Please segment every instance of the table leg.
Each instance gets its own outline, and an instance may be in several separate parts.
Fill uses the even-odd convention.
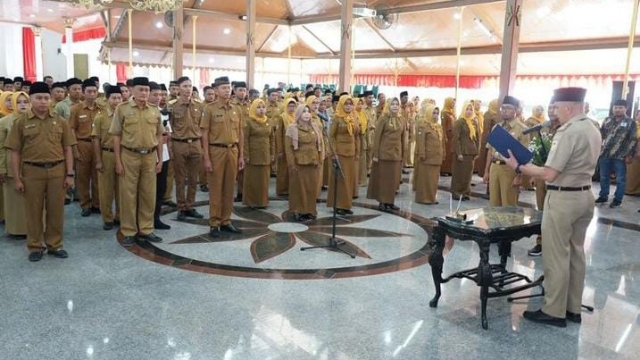
[[[445,243],[446,233],[443,229],[437,226],[434,229],[432,236],[431,247],[432,251],[429,257],[429,261],[432,271],[432,275],[435,287],[435,295],[429,304],[431,308],[436,308],[441,294],[442,275],[444,259],[442,254]]]
[[[505,270],[506,268],[507,262],[507,258],[511,256],[511,249],[512,245],[510,241],[501,241],[498,246],[499,246],[500,264]]]
[[[478,243],[480,250],[480,261],[478,271],[478,281],[480,286],[481,310],[482,326],[484,330],[488,329],[488,322],[486,314],[486,310],[488,298],[489,284],[492,284],[492,273],[491,266],[489,262],[490,241],[483,241]]]

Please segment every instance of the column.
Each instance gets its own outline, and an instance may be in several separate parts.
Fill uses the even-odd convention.
[[[247,27],[246,40],[246,48],[247,52],[246,59],[246,71],[247,77],[246,82],[249,89],[253,88],[254,83],[255,79],[255,48],[254,39],[256,20],[256,0],[247,0],[247,19],[246,23]]]
[[[44,76],[43,63],[42,36],[41,38],[42,28],[37,26],[33,26],[32,30],[34,34],[35,46],[35,51],[36,73],[36,81],[42,81]]]
[[[183,49],[184,21],[184,11],[182,3],[179,8],[174,11],[174,21],[173,44],[173,78],[177,79],[183,75],[183,62],[184,58],[183,55],[184,47]]]
[[[352,41],[351,40],[353,16],[353,0],[342,0],[341,21],[341,45],[340,56],[339,79],[339,92],[350,92],[351,68],[351,59]]]
[[[66,68],[67,78],[74,77],[75,72],[73,50],[73,24],[75,21],[75,19],[65,18],[64,21],[65,30],[66,46],[65,44],[66,52]]]
[[[520,28],[521,16],[523,0],[506,0],[505,24],[504,26],[503,45],[500,78],[500,97],[501,101],[507,95],[511,94],[515,84],[517,69],[517,61],[519,46]]]

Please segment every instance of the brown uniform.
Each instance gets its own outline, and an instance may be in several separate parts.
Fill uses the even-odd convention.
[[[119,176],[119,196],[121,204],[121,224],[120,231],[124,237],[132,237],[139,233],[144,236],[153,233],[154,225],[153,218],[156,196],[156,163],[160,155],[158,139],[165,131],[158,108],[147,104],[139,108],[133,99],[118,105],[114,113],[113,119],[109,133],[120,138],[120,157],[124,170],[124,174]]]
[[[457,161],[454,157],[454,150],[453,146],[455,145],[454,140],[454,124],[456,121],[455,117],[453,113],[444,109],[441,113],[441,122],[446,141],[445,140],[446,146],[445,158],[441,167],[441,172],[444,174],[452,174],[453,170],[452,169],[455,161]]]
[[[586,116],[581,115],[572,118],[558,129],[554,137],[549,155],[545,166],[556,170],[560,175],[548,186],[569,187],[585,187],[583,191],[561,191],[548,189],[544,207],[542,225],[542,251],[545,280],[545,304],[541,311],[551,316],[565,318],[567,311],[577,314],[581,313],[581,307],[585,273],[585,265],[584,244],[587,228],[593,217],[594,198],[590,188],[592,175],[594,171],[600,154],[602,141],[599,130]]]
[[[22,176],[25,188],[24,199],[25,203],[27,232],[27,247],[31,252],[43,250],[43,238],[48,250],[57,250],[63,247],[62,237],[64,220],[64,185],[66,169],[65,158],[66,148],[75,145],[76,141],[67,121],[59,116],[49,112],[45,119],[38,117],[30,110],[25,114],[19,116],[9,134],[5,147],[19,153],[22,164]],[[43,217],[46,212],[46,215],[43,228]]]
[[[10,114],[0,119],[0,173],[6,177],[2,187],[4,196],[0,205],[4,209],[5,221],[5,231],[11,235],[27,235],[26,215],[24,195],[15,191],[14,182],[14,176],[9,153],[5,147],[9,134],[17,118],[15,114]]]
[[[241,101],[236,98],[232,99],[232,104],[236,105],[242,109],[242,120],[249,120],[249,111],[250,103],[246,101]],[[242,197],[244,186],[244,169],[238,171],[236,182],[236,191],[239,196]],[[244,123],[240,125],[244,127]]]
[[[71,107],[71,115],[69,121],[69,125],[76,137],[77,143],[76,162],[75,160],[76,172],[76,183],[81,209],[87,209],[91,208],[100,209],[98,190],[98,175],[95,167],[96,161],[93,149],[91,133],[94,120],[101,108],[95,103],[91,109],[84,101]]]
[[[416,123],[416,139],[415,158],[414,177],[415,203],[432,204],[437,203],[437,191],[441,165],[443,161],[446,148],[445,139],[442,128],[438,123],[422,119]]]
[[[264,124],[252,119],[246,118],[244,125],[244,149],[243,153],[245,161],[245,178],[243,182],[243,190],[238,192],[243,193],[243,204],[252,207],[266,207],[268,203],[269,181],[269,177],[271,160],[274,155],[275,151],[272,127],[268,119]]]
[[[471,192],[470,186],[472,175],[474,158],[478,155],[479,151],[480,136],[477,125],[476,130],[475,138],[473,138],[464,118],[460,118],[453,124],[453,131],[451,151],[452,161],[452,168],[451,191],[454,198],[458,198],[462,196],[468,196]],[[459,155],[462,155],[462,160],[457,159]]]
[[[266,115],[269,121],[272,125],[272,130],[275,134],[275,124],[277,123],[282,111],[278,102],[273,103],[265,99],[267,106],[267,110]],[[271,163],[271,174],[276,176],[277,172],[277,159]]]
[[[488,151],[487,146],[487,138],[496,124],[500,122],[499,115],[499,100],[495,99],[489,103],[488,110],[484,113],[483,118],[483,126],[481,146],[480,150],[480,154],[478,162],[481,166],[477,168],[479,176],[484,176],[484,172],[486,164],[486,159]],[[489,188],[487,186],[487,193],[489,192]]]
[[[172,148],[176,198],[179,211],[187,211],[192,209],[195,198],[202,157],[201,134],[200,125],[204,110],[204,106],[200,100],[191,98],[188,102],[184,102],[180,97],[169,106],[172,135],[171,142]]]
[[[285,152],[285,143],[284,145],[286,128],[288,125],[285,120],[285,114],[281,114],[274,123],[275,133],[275,144],[277,160],[276,194],[279,196],[285,196],[288,194],[289,182],[289,174]]]
[[[332,121],[329,132],[329,136],[334,148],[342,167],[343,177],[338,174],[337,189],[334,186],[334,169],[330,166],[329,186],[327,202],[327,207],[333,207],[333,203],[334,192],[337,191],[337,200],[336,209],[350,210],[352,206],[353,186],[356,169],[356,155],[360,152],[359,131],[359,127],[354,118],[352,132],[350,135],[348,128],[348,124],[346,120],[336,115]]]
[[[401,116],[406,127],[404,135],[405,137],[403,153],[403,167],[413,167],[413,163],[411,149],[411,144],[413,143],[414,139],[413,129],[415,120],[412,116],[409,110],[409,103],[408,103],[401,107]]]
[[[316,206],[316,200],[318,185],[320,178],[318,174],[321,155],[322,153],[322,140],[318,139],[319,134],[310,126],[304,127],[299,124],[291,124],[298,127],[298,148],[294,150],[292,140],[288,135],[285,139],[285,151],[288,164],[295,165],[297,169],[290,175],[289,209],[292,213],[317,215]]]
[[[517,206],[519,191],[519,186],[514,186],[513,182],[516,176],[515,171],[508,166],[502,159],[499,154],[489,143],[487,146],[488,152],[487,156],[491,158],[491,162],[489,172],[489,182],[490,206]],[[509,122],[503,122],[497,125],[502,127],[527,148],[529,144],[529,136],[522,133],[527,128],[516,119]]]
[[[207,106],[201,123],[202,137],[207,140],[209,157],[213,170],[208,176],[209,195],[210,203],[209,211],[210,215],[209,224],[213,228],[230,224],[230,219],[233,208],[233,191],[238,168],[239,144],[242,139],[242,109],[221,99]]]
[[[367,198],[374,199],[383,204],[394,204],[395,192],[400,183],[403,160],[406,159],[404,152],[406,149],[406,142],[408,138],[406,135],[407,128],[405,123],[406,119],[388,114],[384,114],[377,123],[373,146],[373,157],[379,160],[372,165],[372,173],[367,191]]]
[[[366,151],[366,169],[367,175],[371,169],[372,163],[373,146],[376,126],[377,118],[377,113],[376,108],[372,106],[366,106],[364,110],[367,116],[368,122],[366,137],[367,142]]]
[[[98,141],[100,148],[100,157],[102,164],[102,171],[98,173],[100,206],[101,216],[104,223],[112,223],[116,220],[119,220],[119,204],[117,175],[115,172],[115,156],[113,142],[113,135],[109,133],[114,113],[108,106],[102,110],[95,116],[92,133],[94,141]],[[115,217],[112,208],[112,204],[115,197]]]

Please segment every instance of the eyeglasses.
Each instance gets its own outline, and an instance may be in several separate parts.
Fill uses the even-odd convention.
[[[515,107],[511,106],[504,106],[504,105],[500,107],[500,110],[503,111],[507,111],[511,110],[514,111],[516,110]]]

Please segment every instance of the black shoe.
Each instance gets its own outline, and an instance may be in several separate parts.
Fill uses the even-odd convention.
[[[322,186],[321,190],[325,191],[328,190],[328,186]]]
[[[53,256],[57,258],[68,258],[68,254],[65,250],[61,249],[57,249],[59,250],[48,250],[47,253],[48,255]]]
[[[352,215],[354,214],[353,211],[346,209],[342,209],[345,215]]]
[[[101,213],[100,209],[96,207],[92,207],[91,210],[92,213],[97,214],[101,214]]]
[[[535,246],[528,251],[528,255],[531,256],[541,256],[542,252],[541,253],[542,247],[541,249],[541,244],[536,244]]]
[[[72,202],[71,201],[70,199],[66,199],[65,197],[64,204],[64,205],[68,205]]]
[[[209,236],[215,238],[220,237],[220,231],[218,227],[213,227],[211,228],[210,229]]]
[[[536,311],[524,311],[523,315],[525,319],[535,322],[558,327],[566,327],[566,319],[554,317],[546,314],[541,310]]]
[[[139,241],[145,241],[149,242],[160,243],[163,241],[162,238],[161,238],[153,233],[149,233],[151,234],[143,235],[142,234],[137,237]]]
[[[195,209],[191,209],[184,211],[184,213],[187,217],[190,217],[200,219],[204,218],[204,216],[196,211]]]
[[[243,232],[242,231],[234,226],[230,223],[230,224],[220,226],[220,231],[239,234]]]
[[[113,229],[114,225],[114,223],[112,222],[106,222],[108,223],[104,223],[103,227],[104,228],[102,229],[107,231]]]
[[[346,210],[342,209],[338,209],[340,208],[336,209],[336,211],[335,211],[337,215],[341,215],[342,216],[347,215]]]
[[[209,192],[209,189],[207,185],[200,185],[200,190],[201,192],[205,192],[205,193]]]
[[[387,207],[392,210],[398,210],[401,209],[393,204],[387,204]]]
[[[356,195],[357,196],[353,196],[352,199],[353,200],[357,199],[360,197]]]
[[[567,311],[566,314],[566,320],[567,320],[574,323],[581,323],[581,314],[579,313],[574,313]]]
[[[179,210],[177,215],[177,219],[178,221],[182,221],[186,220],[186,212],[182,210]]]
[[[242,202],[243,198],[243,195],[241,194],[237,194],[237,196],[233,199],[235,203],[236,202]]]
[[[463,196],[462,197],[462,201],[469,201],[470,199],[470,197],[466,195],[465,195]]]
[[[114,219],[114,225],[116,226],[120,226],[120,220],[118,219]]]
[[[28,259],[31,262],[37,262],[41,260],[43,256],[43,252],[41,251],[34,251],[29,254]]]
[[[303,218],[303,216],[299,213],[294,213],[294,221],[299,222],[301,222]]]
[[[92,212],[90,208],[85,208],[87,209],[82,209],[81,215],[82,217],[86,217],[90,216]]]
[[[383,211],[387,211],[387,205],[382,203],[380,203],[378,207],[378,210]]]
[[[27,239],[27,235],[15,234],[8,234],[7,237],[13,240],[25,240]]]
[[[134,245],[136,241],[136,238],[133,236],[128,236],[123,238],[122,245],[124,247],[130,247]]]
[[[598,197],[595,201],[596,204],[600,204],[605,203],[608,201],[608,198],[604,197]]]
[[[174,202],[170,200],[166,201],[165,200],[162,204],[166,206],[173,207],[177,207],[177,204]]]
[[[402,172],[402,174],[409,174],[409,170],[403,169]]]
[[[612,208],[616,208],[621,206],[621,201],[615,200],[614,200],[610,203],[609,207]]]
[[[171,229],[171,226],[164,223],[159,220],[155,220],[157,221],[154,221],[154,229],[163,230],[167,230]]]

